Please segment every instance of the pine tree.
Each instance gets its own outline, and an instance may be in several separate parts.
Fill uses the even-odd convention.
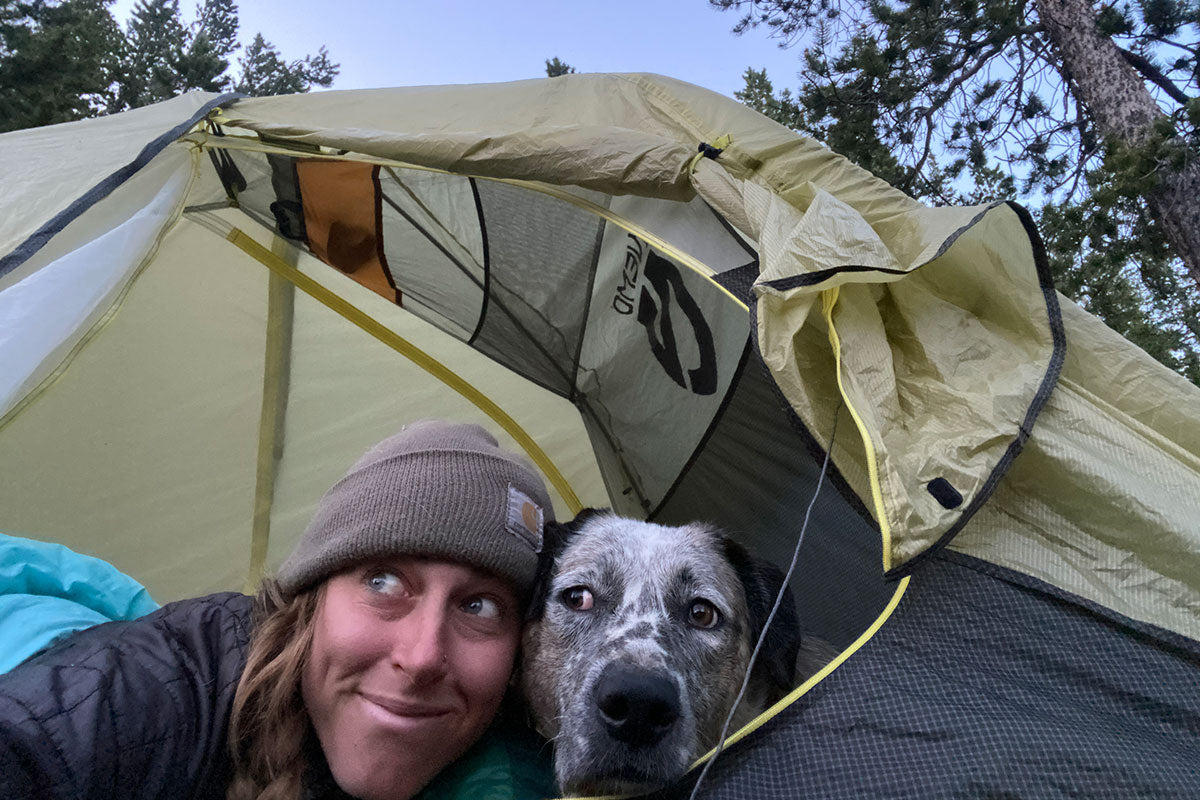
[[[239,51],[237,6],[233,0],[201,0],[193,23],[185,26],[177,0],[138,0],[124,32],[108,10],[114,0],[0,0],[0,132],[100,115],[157,102],[187,90],[227,91],[233,88],[254,95],[307,91],[314,86],[330,86],[340,69],[322,46],[316,54],[289,62],[258,33],[239,61],[241,73],[235,81],[230,75],[230,59]]]
[[[338,73],[339,66],[330,60],[326,49],[322,46],[316,55],[289,62],[259,32],[239,60],[240,75],[235,79],[229,76],[230,57],[238,50],[238,26],[237,7],[233,0],[203,0],[198,7],[196,21],[188,28],[183,25],[177,0],[139,0],[128,25],[129,54],[126,80],[122,97],[127,106],[136,106],[158,101],[187,90],[226,91],[230,89],[255,96],[309,91],[314,86],[329,86]]]
[[[198,9],[195,27],[196,35],[202,35],[210,42],[214,52],[221,57],[227,57],[236,51],[239,46],[237,34],[239,28],[238,9],[233,0],[204,0]]]
[[[567,74],[574,74],[576,71],[574,67],[562,61],[557,56],[545,61],[545,66],[547,77],[555,77]]]
[[[132,13],[127,30],[128,51],[125,74],[121,92],[121,102],[128,107],[138,107],[170,98],[184,89],[182,77],[179,71],[189,36],[181,21],[178,0],[139,0]]]
[[[61,122],[107,112],[116,104],[115,92],[124,40],[119,27],[106,8],[112,0],[67,0],[60,2],[0,0],[0,132]]]
[[[326,49],[322,46],[316,56],[309,56],[291,63],[284,61],[278,50],[260,34],[256,34],[239,61],[241,74],[235,86],[236,91],[255,96],[262,96],[306,92],[314,86],[329,87],[339,71],[339,65],[330,61]]]
[[[182,90],[197,89],[218,92],[228,90],[231,81],[226,72],[229,66],[228,57],[238,49],[237,35],[238,27],[237,7],[232,0],[204,0],[197,10],[197,18],[190,31],[190,40],[177,67],[180,76],[179,83]]]

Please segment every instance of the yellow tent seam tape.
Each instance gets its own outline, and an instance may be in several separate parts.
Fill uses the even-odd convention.
[[[824,315],[827,322],[829,339],[835,358],[835,365],[839,392],[859,431],[866,454],[869,480],[878,523],[882,539],[882,555],[883,569],[885,573],[891,569],[892,556],[890,527],[883,500],[883,496],[876,459],[876,454],[867,427],[849,399],[843,381],[842,363],[840,353],[840,340],[833,321],[833,310],[839,295],[839,287],[834,287],[821,293]]]
[[[233,227],[225,237],[233,244],[274,272],[288,279],[301,290],[404,356],[467,399],[486,414],[512,437],[546,476],[573,513],[579,512],[583,505],[564,477],[543,450],[521,426],[483,393],[440,362],[308,276],[289,265],[240,229]]]
[[[269,546],[271,517],[278,466],[277,454],[284,431],[283,426],[286,413],[288,387],[290,379],[291,334],[293,325],[293,299],[294,285],[284,277],[272,272],[268,289],[262,401],[259,426],[254,509],[252,525],[249,569],[243,590],[247,595],[255,592],[263,574]],[[286,241],[276,235],[273,250],[281,259],[287,248]]]

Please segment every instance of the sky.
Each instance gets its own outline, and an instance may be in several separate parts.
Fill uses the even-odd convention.
[[[618,0],[594,1],[441,0],[377,2],[362,0],[241,0],[239,4],[240,38],[246,44],[259,31],[291,61],[315,52],[323,44],[342,69],[332,88],[337,89],[507,81],[545,76],[545,60],[556,56],[582,72],[652,72],[678,78],[730,96],[743,85],[742,76],[747,67],[766,68],[777,88],[796,87],[799,51],[782,49],[760,29],[736,37],[731,31],[738,19],[738,12],[722,12],[709,6],[706,0]],[[135,0],[119,0],[111,7],[115,16],[124,24]],[[194,17],[196,0],[179,0],[186,20]]]

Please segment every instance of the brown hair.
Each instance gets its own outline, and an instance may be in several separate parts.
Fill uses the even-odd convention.
[[[229,729],[229,746],[233,761],[233,775],[226,793],[226,800],[297,800],[301,797],[303,777],[308,765],[305,756],[306,743],[311,735],[311,724],[301,696],[301,678],[312,640],[317,608],[323,590],[318,586],[287,598],[275,580],[266,579],[255,599],[254,620],[246,664],[235,693]]]

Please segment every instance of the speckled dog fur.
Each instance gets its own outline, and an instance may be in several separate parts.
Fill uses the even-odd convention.
[[[540,731],[555,743],[555,773],[562,790],[570,795],[645,791],[679,778],[693,760],[714,745],[744,677],[752,648],[783,578],[779,571],[754,559],[711,527],[701,524],[671,527],[621,518],[602,512],[587,512],[567,526],[557,526],[548,540],[556,551],[524,640],[522,686]],[[596,707],[597,681],[610,663],[645,670],[670,681],[680,694],[679,718],[658,741],[632,746],[608,735]],[[771,629],[732,731],[791,689],[799,640],[798,624],[790,593]],[[689,625],[687,615],[698,598],[716,607],[720,621],[710,630]],[[585,586],[595,600],[589,610],[573,610],[563,593]]]

